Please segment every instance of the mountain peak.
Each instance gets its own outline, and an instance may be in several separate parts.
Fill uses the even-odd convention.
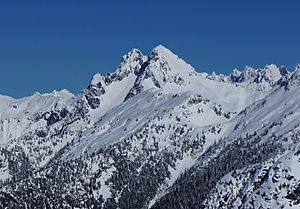
[[[146,70],[147,75],[151,77],[154,82],[156,87],[164,87],[167,83],[171,83],[181,85],[186,85],[186,83],[189,79],[189,77],[196,74],[196,70],[189,64],[184,61],[184,60],[180,58],[170,50],[162,45],[157,45],[152,51],[149,58],[149,65]]]
[[[117,69],[116,69],[114,73],[109,73],[104,76],[99,73],[96,73],[91,80],[90,85],[97,85],[101,82],[107,82],[109,77],[111,76],[120,80],[124,77],[125,77],[130,73],[137,73],[137,72],[144,61],[147,60],[147,57],[143,55],[141,51],[136,48],[134,48],[122,56],[121,62]]]
[[[263,75],[265,79],[265,80],[269,81],[273,81],[277,82],[282,76],[281,72],[279,67],[278,67],[274,64],[269,64],[268,66],[267,64],[263,70],[264,70],[264,75]]]
[[[90,85],[97,85],[99,82],[103,80],[103,76],[99,73],[96,73],[92,78],[90,82]]]
[[[131,49],[129,52],[122,56],[121,64],[119,66],[117,70],[119,73],[125,70],[131,70],[135,68],[136,68],[137,65],[141,65],[143,61],[147,59],[146,56],[144,56],[140,50],[136,48]]]
[[[194,68],[189,64],[187,63],[177,55],[170,50],[164,46],[160,44],[153,49],[150,55],[150,60],[153,62],[157,62],[161,64],[166,65],[169,67],[169,70],[176,71],[178,72],[175,72],[181,74],[185,72],[191,73],[189,72],[195,72]]]
[[[127,93],[133,84],[134,80],[136,79],[136,75],[139,74],[140,69],[143,62],[147,60],[147,57],[142,54],[140,50],[134,48],[122,56],[121,62],[117,69],[112,73],[108,73],[105,75],[101,75],[100,73],[96,73],[91,80],[89,86],[83,90],[83,94],[89,106],[93,109],[98,108],[103,101],[102,97],[106,94],[112,94],[113,89],[116,95],[122,95]],[[118,92],[113,88],[123,81],[123,83],[127,83],[126,88],[120,88]],[[117,105],[124,98],[114,98]]]
[[[152,51],[150,55],[150,58],[155,60],[159,58],[163,58],[167,59],[169,57],[176,57],[178,60],[178,56],[175,54],[170,50],[164,46],[160,44],[161,45],[156,46]]]
[[[171,52],[169,49],[161,44],[157,45],[156,47],[154,47],[152,51],[167,51]]]
[[[143,56],[142,52],[138,49],[136,48],[134,48],[128,52],[124,55],[123,54],[121,63],[124,63],[129,61],[133,61]]]

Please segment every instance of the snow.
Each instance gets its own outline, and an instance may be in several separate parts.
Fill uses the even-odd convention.
[[[123,103],[107,112],[96,125],[96,127],[90,128],[83,132],[84,139],[74,145],[72,149],[68,154],[72,157],[78,157],[82,153],[86,151],[93,152],[104,146],[108,146],[113,144],[131,135],[141,128],[143,124],[159,115],[167,114],[163,112],[167,112],[173,108],[187,99],[187,95],[184,95],[176,97],[175,98],[170,95],[161,97],[157,97],[149,90],[140,95],[139,95],[132,99],[130,99],[125,103]],[[94,133],[96,134],[90,134],[96,130],[101,130]]]
[[[36,112],[44,112],[52,109],[57,104],[66,105],[70,103],[74,99],[75,95],[66,90],[60,91],[54,91],[50,93],[43,94],[37,93],[31,96],[19,99],[14,99],[9,97],[5,97],[1,96],[0,99],[0,118],[21,118],[33,116]]]
[[[269,64],[271,65],[266,65],[264,69],[266,78],[269,80],[271,80],[278,81],[282,76],[280,72],[278,67],[274,64]]]
[[[103,82],[103,77],[100,73],[96,73],[93,77],[91,81],[90,82],[91,85],[96,85],[100,82]]]
[[[118,105],[122,103],[129,91],[133,86],[134,80],[135,82],[136,76],[133,74],[129,74],[129,76],[124,79],[120,81],[115,82],[109,85],[104,87],[106,93],[105,94],[101,96],[101,107],[96,110],[90,110],[91,117],[93,121],[99,120],[107,111]]]

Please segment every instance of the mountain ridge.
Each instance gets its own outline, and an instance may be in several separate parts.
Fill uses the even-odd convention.
[[[131,64],[134,59],[142,58],[139,60],[145,62],[147,58],[153,56],[152,54],[156,51],[160,51],[160,53],[164,51],[167,51],[169,55],[173,56],[179,60],[185,61],[184,60],[180,58],[170,50],[161,44],[160,44],[155,47],[154,47],[149,56],[143,54],[139,49],[135,48],[132,49],[122,56],[122,59],[120,64],[115,71],[106,73],[102,75],[101,73],[97,73],[93,75],[90,84],[94,83],[92,82],[97,82],[97,79],[103,79],[102,77],[113,74],[125,74],[129,72],[119,72],[121,67],[127,64]],[[214,80],[221,81],[226,77],[236,77],[236,75],[248,70],[253,71],[257,70],[262,71],[268,69],[268,66],[272,66],[278,69],[280,74],[283,75],[290,73],[284,66],[278,67],[274,64],[267,64],[265,67],[256,69],[251,67],[252,66],[245,66],[244,70],[240,71],[240,70],[235,68],[232,72],[227,75],[225,75],[221,73],[215,73],[213,70],[211,74],[204,72],[203,72],[196,70],[190,64],[186,63],[192,69],[192,73],[200,74],[204,74],[201,76]],[[230,78],[231,82],[237,82],[241,82],[241,80],[237,81],[233,78]],[[51,92],[49,93],[43,93],[35,92],[38,94],[44,95],[51,94]],[[63,91],[67,91],[71,93],[70,91],[66,89],[62,89],[57,92]],[[129,66],[129,68],[133,68],[137,66]],[[0,96],[5,96],[10,97],[9,95],[2,95]],[[219,76],[222,78],[217,78],[215,77]],[[53,90],[54,93],[58,90]],[[22,99],[20,98],[13,98],[16,99]],[[296,64],[295,71],[297,67],[297,65]],[[27,96],[25,97],[29,97],[31,96]],[[277,73],[279,72],[274,72]]]

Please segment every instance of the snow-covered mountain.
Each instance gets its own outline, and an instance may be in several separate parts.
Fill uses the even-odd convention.
[[[296,208],[300,206],[299,136],[300,94],[300,65],[290,72],[286,69],[272,64],[258,70],[248,67],[241,71],[236,69],[229,75],[199,72],[164,46],[159,45],[147,56],[137,49],[132,50],[122,57],[121,63],[115,72],[104,75],[95,74],[87,86],[80,94],[75,95],[65,90],[44,94],[37,93],[32,96],[20,99],[15,99],[5,96],[0,96],[0,208]]]

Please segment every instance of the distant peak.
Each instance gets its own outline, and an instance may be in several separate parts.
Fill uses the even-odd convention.
[[[265,66],[263,70],[264,70],[264,75],[265,79],[271,81],[275,81],[277,82],[282,76],[281,72],[280,71],[279,67],[276,66],[278,65],[273,64],[269,64]]]
[[[93,77],[91,81],[90,80],[90,85],[96,85],[103,80],[103,77],[100,73],[96,73]]]
[[[232,74],[237,76],[241,76],[240,75],[242,72],[236,68],[234,70],[233,68]]]
[[[157,45],[152,51],[149,57],[148,61],[148,65],[145,69],[145,79],[151,77],[155,87],[161,88],[164,86],[169,84],[186,85],[189,83],[189,78],[196,75],[195,69],[189,64],[175,54],[173,52],[162,45]]]
[[[131,56],[138,56],[143,55],[141,51],[139,49],[135,48],[131,49],[126,55]]]
[[[187,63],[181,58],[176,54],[171,51],[171,50],[160,44],[153,49],[150,55],[150,60],[154,61],[155,62],[159,60],[160,63],[164,63],[168,65],[171,68],[179,73],[182,72],[194,73],[195,71],[191,65]]]
[[[134,73],[139,69],[141,64],[147,59],[138,48],[134,48],[122,56],[121,62],[116,71],[112,73],[108,73],[105,75],[101,75],[100,73],[96,73],[93,77],[90,82],[90,85],[96,86],[100,84],[101,87],[101,82],[106,83],[110,83],[110,80],[118,79],[121,80],[121,77],[125,77],[130,73]]]
[[[170,50],[164,46],[160,44],[161,45],[156,46],[152,51],[150,57],[163,57],[174,56],[179,57],[176,55]]]
[[[157,45],[153,50],[154,52],[154,50],[158,51],[162,51],[166,50],[170,51],[170,50],[161,44]]]
[[[50,95],[57,97],[66,96],[74,96],[70,91],[66,89],[61,89],[63,90],[55,90],[50,93]],[[45,95],[47,95],[46,93]]]
[[[129,52],[122,56],[121,66],[122,65],[123,65],[129,62],[133,62],[138,60],[142,58],[144,56],[140,50],[136,48],[133,48],[133,49],[129,51]]]
[[[253,67],[246,65],[244,69],[244,72],[251,71],[255,71],[255,69]]]
[[[278,69],[277,65],[275,64],[267,64],[265,67],[265,69]]]

